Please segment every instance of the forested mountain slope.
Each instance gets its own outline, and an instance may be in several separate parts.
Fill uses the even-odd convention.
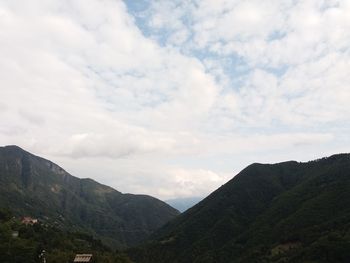
[[[131,263],[127,256],[118,251],[114,251],[105,245],[99,240],[94,239],[92,236],[82,233],[76,232],[67,232],[50,225],[46,223],[38,222],[34,224],[23,224],[20,219],[13,216],[9,210],[0,209],[0,263],[35,263],[44,262],[44,258],[50,263],[73,262],[76,254],[84,254],[88,253],[93,255],[94,263]]]
[[[110,187],[98,183],[91,179],[80,179],[71,175],[52,162],[31,154],[16,146],[0,147],[0,207],[9,207],[15,215],[20,216],[28,215],[48,222],[71,231],[76,230],[87,232],[101,239],[106,243],[115,247],[124,247],[138,243],[178,214],[179,212],[163,202],[150,196],[141,195],[123,194]]]
[[[331,157],[305,163],[300,163],[293,161],[275,164],[252,164],[242,171],[230,181],[214,192],[198,204],[167,224],[153,235],[150,241],[142,247],[130,250],[130,254],[138,263],[149,262],[305,262],[349,262],[350,254],[350,154],[339,154]]]

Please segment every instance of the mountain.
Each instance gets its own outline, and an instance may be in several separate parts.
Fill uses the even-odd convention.
[[[196,204],[204,198],[202,197],[190,197],[186,198],[180,198],[165,200],[166,203],[173,207],[177,209],[178,211],[183,212],[190,208]]]
[[[178,214],[179,212],[165,203],[153,197],[144,195],[123,194],[110,187],[98,183],[91,179],[80,179],[71,175],[54,163],[29,153],[16,146],[0,147],[0,207],[9,207],[16,216],[31,216],[55,225],[61,228],[73,231],[84,231],[101,239],[107,244],[120,248],[137,244]]]
[[[146,244],[141,247],[129,250],[129,254],[137,263],[156,262],[198,262],[202,263],[213,262],[349,262],[350,254],[350,154],[341,154],[305,163],[300,163],[293,161],[275,164],[253,164],[247,167],[231,180],[199,203],[168,223],[156,232]]]

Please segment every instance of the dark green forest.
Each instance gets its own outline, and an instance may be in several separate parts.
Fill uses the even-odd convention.
[[[281,263],[285,262],[296,263],[300,262],[313,263],[348,263],[350,258],[350,154],[340,154],[317,160],[303,163],[292,161],[275,164],[252,164],[192,208],[177,216],[178,212],[162,202],[152,197],[123,194],[89,179],[79,179],[72,176],[53,163],[24,151],[16,146],[0,148],[0,246],[0,262],[43,262],[39,257],[43,250],[48,263],[55,262],[72,262],[76,253],[93,253],[95,262],[175,263]],[[39,219],[39,223],[27,226],[19,220],[27,214]],[[140,244],[148,235],[147,240]]]
[[[112,188],[101,184],[91,179],[82,179],[72,176],[63,169],[50,161],[31,154],[16,146],[0,147],[0,207],[6,207],[10,205],[13,213],[17,216],[29,215],[68,231],[77,231],[89,233],[112,247],[120,249],[129,246],[138,244],[161,226],[180,213],[162,201],[146,195],[123,194]]]
[[[316,262],[349,262],[350,258],[350,154],[341,154],[307,163],[289,162],[274,164],[254,164],[249,166],[227,183],[198,204],[167,224],[153,235],[148,243],[139,248],[129,249],[129,255],[137,262],[143,263],[160,262],[195,262],[199,263],[212,262]]]
[[[43,262],[43,258],[39,257],[44,249],[47,262],[54,263],[58,263],[73,262],[76,253],[92,253],[94,258],[94,262],[99,263],[131,263],[127,256],[118,251],[114,251],[107,247],[99,240],[94,239],[93,237],[84,233],[74,232],[66,232],[52,226],[45,224],[39,222],[33,225],[28,225],[22,224],[20,220],[14,217],[10,210],[6,209],[0,209],[0,262],[5,263],[30,263]],[[16,233],[18,236],[12,236]]]

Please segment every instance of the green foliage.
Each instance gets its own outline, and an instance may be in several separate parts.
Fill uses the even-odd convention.
[[[149,243],[142,247],[129,250],[129,255],[137,262],[143,263],[152,262],[296,262],[348,262],[350,254],[350,155],[342,154],[306,163],[288,162],[272,165],[254,164],[246,168],[229,182],[217,190],[201,202],[163,227],[153,235]]]
[[[10,220],[13,216],[11,211],[7,208],[5,209],[0,210],[0,222],[6,221]]]
[[[83,233],[78,233],[66,232],[49,225],[39,224],[24,226],[19,221],[11,217],[12,218],[0,221],[0,262],[17,263],[30,262],[28,263],[42,262],[39,256],[44,249],[46,251],[45,256],[48,262],[53,263],[72,262],[76,253],[92,253],[96,263],[102,262],[111,263],[129,263],[131,262],[126,255],[119,252],[113,252],[100,241],[95,239],[91,236]],[[12,234],[15,231],[19,231],[19,237],[13,237]],[[0,209],[0,214],[7,212]]]
[[[86,232],[100,239],[113,248],[121,248],[138,243],[144,239],[152,232],[177,215],[178,211],[161,201],[149,196],[139,195],[123,194],[107,186],[98,183],[90,179],[80,179],[72,176],[55,164],[49,161],[33,155],[15,146],[0,147],[0,208],[5,208],[11,204],[11,209],[16,216],[24,216],[29,215],[49,224],[64,230]],[[9,215],[4,210],[4,214],[0,214],[0,220],[7,219]]]

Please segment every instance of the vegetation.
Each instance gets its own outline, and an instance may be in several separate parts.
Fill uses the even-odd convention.
[[[341,154],[307,163],[288,162],[272,165],[254,164],[246,168],[229,182],[217,190],[201,202],[163,227],[154,234],[148,243],[141,247],[129,250],[129,255],[137,262],[143,263],[148,262],[275,262],[348,262],[350,255],[350,154]]]
[[[334,156],[306,163],[290,162],[275,164],[252,164],[202,201],[156,231],[144,245],[127,250],[130,258],[136,263],[167,262],[171,263],[254,262],[310,262],[348,262],[350,255],[350,154],[340,154]],[[131,262],[124,254],[109,248],[113,245],[120,248],[139,242],[165,222],[176,216],[178,212],[162,202],[151,197],[122,194],[111,188],[97,183],[92,180],[75,178],[53,163],[30,154],[17,147],[0,147],[0,209],[11,205],[12,213],[5,209],[0,210],[0,262],[41,262],[40,255],[45,249],[47,262],[71,262],[76,253],[93,253],[97,262]],[[27,215],[38,218],[40,223],[32,225],[21,224],[18,218]]]
[[[21,263],[26,262],[31,263],[38,262],[42,262],[45,255],[46,261],[52,263],[73,262],[76,253],[92,253],[94,257],[95,262],[112,263],[129,263],[131,262],[126,255],[118,252],[113,252],[100,241],[86,234],[80,233],[65,232],[47,224],[38,223],[33,225],[23,225],[18,219],[14,218],[8,210],[0,210],[0,262],[7,263]],[[45,254],[41,253],[45,250]]]
[[[0,207],[6,207],[9,203],[15,216],[29,215],[39,219],[43,222],[53,225],[62,230],[86,232],[100,239],[106,244],[114,248],[122,248],[136,244],[145,239],[151,233],[171,219],[175,217],[179,212],[160,200],[149,196],[141,195],[123,194],[110,187],[98,183],[90,179],[81,179],[74,177],[52,162],[33,155],[15,146],[0,147]]]

